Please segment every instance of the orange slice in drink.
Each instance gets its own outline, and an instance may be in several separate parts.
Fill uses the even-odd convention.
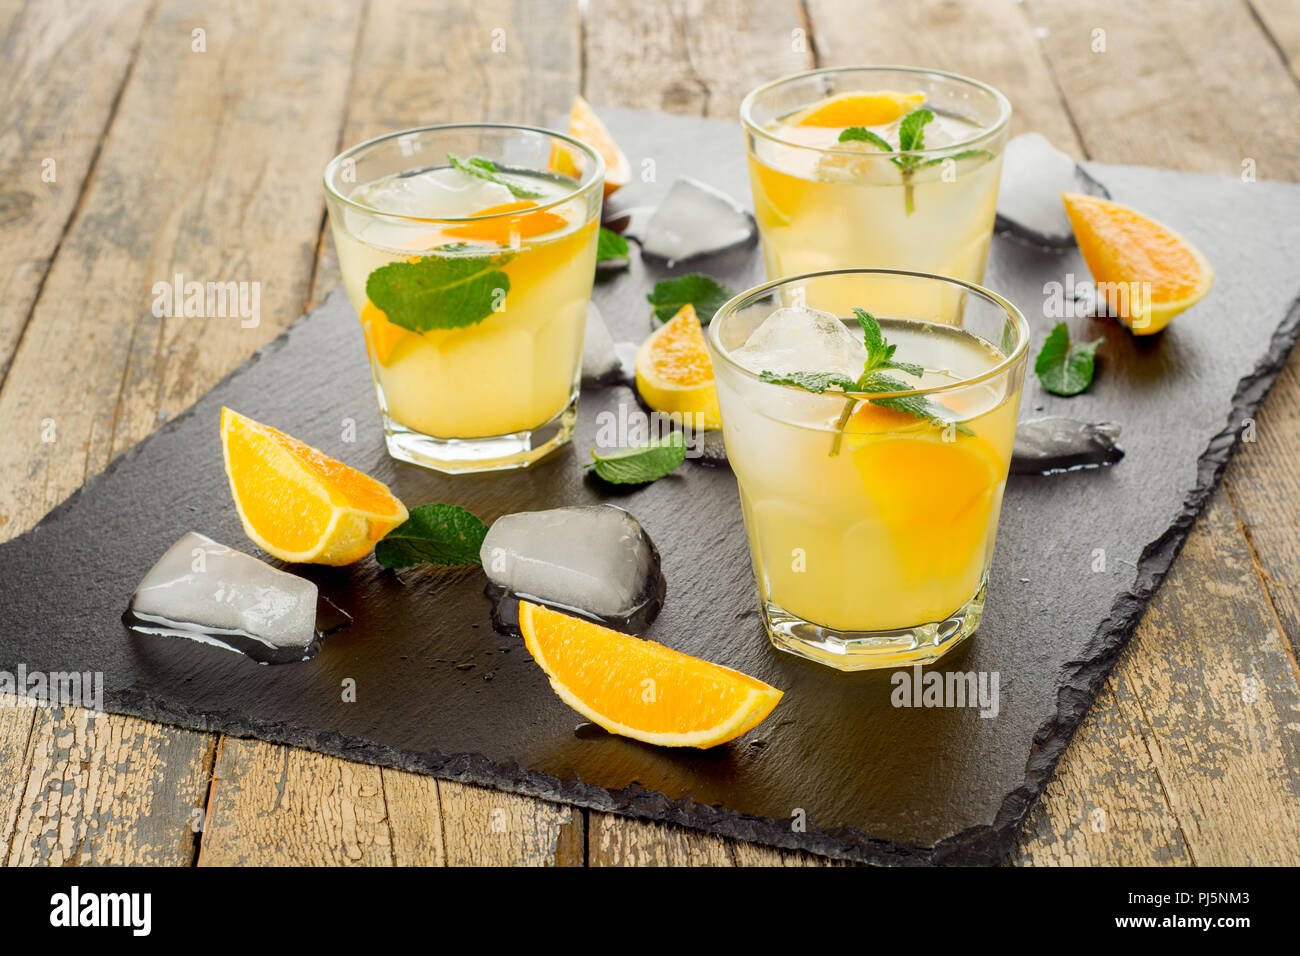
[[[520,602],[520,627],[528,650],[550,680],[551,686],[565,703],[609,732],[660,746],[708,748],[734,739],[765,720],[782,697],[782,692],[744,674],[608,628],[528,602]]]
[[[340,565],[353,563],[368,554],[382,536],[408,518],[407,510],[384,484],[275,429],[223,408],[221,420],[222,449],[233,499],[248,537],[270,554],[289,562]]]
[[[361,311],[360,318],[367,344],[375,360],[382,365],[387,365],[393,350],[399,341],[412,333],[408,330],[388,321],[385,313],[368,300]]]
[[[1208,261],[1191,243],[1170,228],[1124,205],[1094,196],[1066,192],[1061,195],[1080,250],[1110,311],[1138,335],[1155,334],[1165,328],[1174,317],[1207,295],[1213,281],[1213,271]]]
[[[580,95],[575,95],[569,119],[569,134],[585,143],[601,155],[605,162],[604,193],[606,197],[631,181],[631,169],[627,158],[615,142],[611,134],[586,100]],[[578,166],[571,154],[558,143],[552,146],[550,165],[552,169],[574,178],[578,178]]]
[[[829,128],[872,127],[890,123],[922,106],[925,99],[924,94],[883,90],[871,92],[854,92],[838,94],[809,107],[787,121],[792,125],[825,127]]]
[[[527,199],[477,210],[473,216],[492,216],[496,218],[445,228],[443,234],[454,238],[496,242],[502,244],[510,244],[514,238],[526,238],[563,228],[568,221],[561,215],[547,211],[528,213],[527,210],[536,208],[538,204]],[[519,212],[521,215],[506,215]]]
[[[692,305],[688,304],[680,309],[674,317],[653,333],[638,348],[635,365],[637,387],[643,399],[653,410],[667,414],[692,415],[686,423],[705,428],[720,428],[721,424],[716,385],[711,361],[700,322]]]

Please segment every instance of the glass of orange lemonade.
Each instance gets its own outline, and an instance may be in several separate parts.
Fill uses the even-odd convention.
[[[736,474],[760,603],[768,635],[777,647],[845,671],[934,661],[978,628],[1012,448],[1028,352],[1028,323],[1007,300],[972,283],[953,278],[891,270],[846,269],[779,279],[738,295],[719,310],[708,328],[727,454]],[[807,302],[851,301],[843,312],[820,311]]]
[[[999,178],[1011,109],[1006,97],[988,85],[950,73],[898,67],[851,67],[804,72],[769,83],[751,92],[741,105],[754,203],[769,280],[819,271],[860,267],[889,268],[936,273],[978,283],[982,280],[994,222]],[[828,281],[818,289],[822,299],[808,304],[845,315],[853,305],[851,289]],[[901,283],[896,287],[900,309],[914,301],[918,290]],[[949,295],[949,290],[934,288],[929,294]]]
[[[390,455],[401,460],[452,474],[527,467],[569,440],[575,421],[586,313],[593,282],[605,167],[598,153],[573,138],[543,129],[495,124],[461,124],[424,127],[386,135],[349,149],[330,162],[324,175],[327,202],[345,290],[361,319]]]

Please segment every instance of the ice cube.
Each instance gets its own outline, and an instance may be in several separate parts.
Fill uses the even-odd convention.
[[[313,582],[272,567],[251,556],[222,545],[200,534],[190,531],[173,544],[143,578],[132,597],[123,621],[133,630],[144,633],[184,637],[242,652],[263,663],[279,663],[308,659],[319,649],[317,626],[317,587]]]
[[[1115,443],[1121,431],[1120,425],[1112,423],[1086,423],[1063,417],[1046,417],[1022,422],[1017,427],[1010,471],[1017,474],[1052,474],[1067,471],[1108,466],[1121,460],[1125,453]]]
[[[669,267],[696,257],[716,254],[751,241],[757,235],[753,217],[730,196],[690,177],[682,177],[674,183],[665,199],[655,211],[646,225],[642,248],[643,253],[667,260]]]
[[[861,376],[866,357],[865,347],[861,334],[854,335],[840,319],[831,313],[799,306],[777,308],[752,332],[746,343],[732,353],[732,357],[743,366],[754,372],[770,371],[778,373],[801,372],[834,372],[855,379]]]
[[[603,385],[629,380],[629,370],[624,364],[618,349],[595,303],[589,303],[588,307],[584,343],[582,369],[582,381],[587,384]]]
[[[1061,200],[1061,191],[1072,191],[1109,198],[1109,191],[1093,178],[1069,155],[1057,149],[1040,133],[1026,133],[1010,139],[1005,148],[997,206],[997,226],[1033,243],[1051,248],[1066,248],[1075,244],[1073,231]]]
[[[518,598],[537,601],[600,621],[608,626],[635,633],[647,627],[661,608],[666,588],[656,547],[634,516],[620,508],[609,505],[567,507],[506,515],[493,522],[479,553],[490,583],[488,593],[497,599],[496,626],[518,632]]]
[[[447,218],[461,218],[473,216],[481,210],[513,201],[513,196],[506,186],[467,174],[453,167],[445,167],[409,175],[390,177],[362,187],[352,198],[378,210],[399,215]]]

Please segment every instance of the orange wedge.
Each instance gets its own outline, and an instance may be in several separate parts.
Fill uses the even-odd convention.
[[[233,499],[248,537],[270,554],[289,562],[340,565],[353,563],[368,554],[382,536],[408,518],[407,510],[385,485],[275,429],[223,408],[221,420],[222,449]]]
[[[782,692],[744,674],[608,628],[528,602],[520,602],[520,627],[528,650],[547,675],[554,690],[567,705],[610,732],[660,746],[708,748],[734,739],[765,720],[782,697]]]
[[[515,216],[505,215],[537,208],[538,203],[527,200],[513,202],[485,208],[475,212],[474,216],[493,216],[497,218],[450,227],[443,230],[443,234],[451,237],[509,244],[514,237],[525,238],[560,229],[568,223],[563,216],[547,211],[542,211]]]
[[[575,95],[570,115],[569,126],[570,135],[589,145],[603,157],[606,166],[604,186],[604,193],[606,197],[631,181],[631,169],[627,158],[617,145],[606,127],[593,110],[589,103],[580,95]],[[552,167],[565,174],[577,178],[577,167],[572,158],[564,150],[553,147],[551,156]]]
[[[692,305],[688,304],[680,309],[674,317],[650,335],[638,349],[635,361],[636,383],[641,396],[652,409],[667,414],[694,415],[687,423],[704,428],[721,428],[721,423],[714,373],[701,324]]]
[[[835,95],[812,106],[790,120],[791,125],[825,127],[829,128],[870,127],[888,124],[923,105],[925,98],[922,93],[904,93],[886,90],[871,92],[854,92]]]
[[[1124,205],[1094,196],[1065,192],[1062,198],[1080,250],[1110,311],[1138,335],[1154,334],[1165,328],[1174,317],[1207,295],[1213,281],[1213,271],[1208,261],[1191,243],[1170,228]]]

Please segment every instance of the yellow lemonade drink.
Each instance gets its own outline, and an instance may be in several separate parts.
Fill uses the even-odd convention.
[[[520,127],[437,127],[401,135],[421,136],[411,154],[369,164],[376,176],[357,175],[345,198],[330,195],[332,231],[345,289],[360,318],[390,451],[394,457],[451,473],[527,466],[569,439],[575,416],[586,315],[594,274],[602,183],[599,158],[589,149],[557,135]]]
[[[826,270],[863,267],[904,269],[948,275],[974,282],[982,280],[995,218],[998,185],[1010,111],[1006,98],[993,89],[965,78],[927,71],[884,68],[852,68],[801,73],[751,92],[743,104],[752,192],[769,279]],[[835,285],[821,290],[826,299],[809,305],[844,314],[852,305]],[[952,310],[954,302],[939,300],[929,311]]]
[[[760,601],[770,638],[778,647],[847,670],[897,666],[934,660],[978,627],[1014,438],[1027,351],[1027,325],[1014,307],[990,293],[945,278],[861,270],[788,280],[742,294],[717,313],[710,331],[727,454],[736,475]],[[829,282],[855,296],[904,370],[888,366],[863,379],[871,352],[858,319],[804,307]],[[892,302],[911,288],[923,302],[939,292],[962,300],[953,323],[888,314],[878,303]]]

